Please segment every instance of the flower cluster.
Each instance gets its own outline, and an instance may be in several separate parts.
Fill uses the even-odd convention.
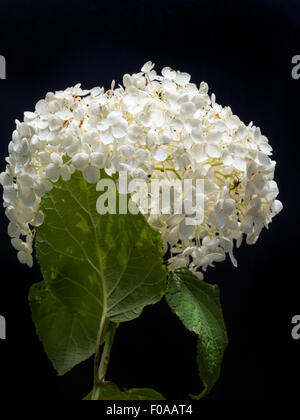
[[[141,72],[123,77],[123,85],[115,88],[114,81],[109,91],[99,87],[83,91],[80,85],[53,93],[47,93],[46,97],[37,103],[34,112],[24,112],[24,122],[17,121],[10,144],[6,170],[0,176],[6,213],[9,220],[8,230],[13,246],[17,249],[20,262],[32,265],[32,252],[34,227],[43,224],[43,214],[39,208],[41,199],[59,178],[68,181],[74,171],[80,170],[88,183],[98,183],[101,168],[109,175],[126,170],[130,179],[202,179],[204,183],[203,206],[196,210],[202,215],[201,224],[186,224],[186,214],[149,214],[145,216],[151,226],[161,233],[166,249],[170,254],[169,269],[187,265],[201,278],[200,269],[204,270],[218,261],[224,260],[227,253],[235,266],[236,262],[233,253],[233,240],[239,247],[245,234],[248,245],[255,243],[261,231],[283,207],[277,199],[278,189],[274,177],[275,162],[271,160],[272,149],[266,137],[251,123],[246,126],[231,110],[216,103],[214,93],[209,97],[207,84],[202,82],[199,87],[190,82],[190,75],[167,67],[162,69],[162,75],[158,75],[149,61],[142,67]]]

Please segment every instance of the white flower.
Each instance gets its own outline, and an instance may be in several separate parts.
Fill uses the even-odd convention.
[[[158,147],[152,150],[152,155],[155,160],[161,162],[161,161],[165,161],[168,155],[165,149],[161,147]]]
[[[124,137],[126,133],[128,125],[127,121],[122,117],[122,113],[118,111],[111,111],[105,120],[100,122],[97,127],[99,128],[100,132],[100,138],[104,144],[109,144],[113,142],[115,138],[118,139]]]
[[[138,114],[143,111],[144,108],[149,101],[150,100],[150,96],[142,90],[139,90],[135,88],[131,88],[129,87],[128,92],[124,91],[127,93],[124,97],[123,100],[123,104],[126,110],[130,113],[134,115]]]
[[[142,72],[144,73],[148,73],[153,69],[154,65],[155,64],[150,61],[149,61],[143,65],[141,69]]]
[[[9,155],[5,172],[0,175],[5,213],[9,220],[8,231],[13,246],[17,251],[19,261],[31,267],[34,229],[43,223],[45,217],[40,209],[41,199],[61,177],[67,183],[74,171],[81,171],[87,183],[96,184],[100,177],[100,169],[104,169],[109,176],[122,170],[128,171],[128,181],[136,181],[153,177],[162,181],[180,179],[203,180],[205,190],[201,193],[202,205],[194,211],[199,223],[193,223],[187,213],[177,214],[173,205],[167,215],[161,208],[157,214],[145,214],[148,223],[161,234],[165,250],[170,250],[169,269],[187,265],[200,279],[206,269],[229,256],[233,264],[237,264],[233,252],[234,240],[239,247],[245,234],[247,243],[252,244],[256,242],[260,233],[282,209],[282,203],[277,200],[278,188],[274,178],[275,161],[271,160],[272,148],[259,129],[251,123],[246,126],[231,110],[216,103],[215,95],[208,96],[208,85],[202,81],[199,87],[190,82],[190,74],[163,67],[161,76],[156,73],[150,60],[142,67],[141,72],[123,76],[123,86],[116,88],[114,82],[106,93],[102,87],[95,87],[90,91],[81,89],[79,84],[66,90],[48,94],[36,104],[34,112],[24,112],[24,122],[17,122],[8,147]],[[145,209],[142,200],[150,191],[137,194],[132,186],[132,198],[140,208]],[[178,203],[184,204],[190,201],[177,190],[175,196]],[[151,202],[152,209],[156,207],[161,196]],[[195,193],[192,187],[191,192],[195,199]]]
[[[83,175],[85,179],[88,183],[94,184],[99,180],[100,176],[100,172],[98,167],[91,165],[89,165],[84,169],[83,174]]]
[[[84,170],[88,165],[89,161],[89,155],[85,153],[79,153],[75,155],[74,155],[72,159],[72,163],[75,168],[76,169],[80,170]]]

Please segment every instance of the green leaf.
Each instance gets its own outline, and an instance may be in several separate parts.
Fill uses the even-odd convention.
[[[89,357],[95,350],[95,331],[98,327],[98,320],[94,317],[87,313],[76,313],[72,311],[65,305],[54,295],[50,291],[45,282],[40,282],[32,286],[29,293],[29,300],[31,305],[32,315],[35,322],[37,332],[40,339],[43,343],[49,358],[52,360],[59,373],[63,374],[82,361],[83,356]]]
[[[148,388],[133,388],[125,391],[121,391],[115,383],[109,382],[105,382],[101,387],[101,400],[165,400],[165,398],[158,392],[152,389]],[[86,397],[82,400],[91,400],[92,391]]]
[[[50,192],[42,199],[41,208],[45,216],[44,224],[36,229],[35,245],[37,258],[44,278],[44,284],[32,286],[29,296],[33,319],[39,336],[49,357],[59,374],[63,374],[80,362],[94,354],[98,328],[101,319],[118,323],[131,320],[139,316],[145,305],[153,304],[160,300],[164,293],[166,284],[166,272],[163,263],[163,249],[160,235],[151,228],[141,214],[111,214],[99,215],[96,210],[96,202],[100,194],[94,185],[86,183],[81,173],[75,172],[69,182],[58,181]]]
[[[166,293],[166,299],[171,309],[181,320],[186,328],[190,331],[195,333],[199,336],[197,347],[197,359],[200,377],[204,385],[204,389],[200,395],[192,398],[199,399],[206,395],[212,388],[219,378],[223,355],[228,343],[228,339],[221,306],[219,289],[217,285],[211,285],[197,278],[191,271],[186,268],[180,268],[170,273],[168,287]]]

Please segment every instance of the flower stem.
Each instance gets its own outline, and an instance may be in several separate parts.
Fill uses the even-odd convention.
[[[98,331],[96,345],[96,349],[94,359],[94,387],[98,380],[98,370],[100,359],[100,352],[101,346],[103,342],[103,336],[106,319],[105,316],[102,316],[100,322],[99,330]]]
[[[94,386],[92,394],[91,400],[97,400],[101,399],[101,388],[104,382],[107,370],[110,357],[110,354],[116,331],[118,324],[106,320],[107,324],[105,324],[105,318],[103,322],[101,319],[97,340],[97,344],[94,362]],[[103,341],[102,335],[103,337],[104,326],[106,327],[105,342],[100,361],[100,348]]]
[[[153,169],[163,171],[172,171],[177,177],[177,178],[181,180],[181,178],[177,171],[174,168],[170,167],[156,167]]]
[[[116,329],[118,326],[118,324],[111,322],[110,323],[109,328],[107,334],[107,339],[106,339],[102,355],[98,373],[99,373],[99,379],[102,383],[104,381],[108,366],[110,357],[110,354],[114,339],[116,331]]]

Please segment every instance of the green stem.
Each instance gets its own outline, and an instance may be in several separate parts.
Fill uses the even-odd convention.
[[[99,364],[100,355],[101,337],[103,333],[104,324],[102,328],[102,321],[100,324],[97,341],[98,346],[96,350],[94,365],[94,386],[92,394],[91,400],[97,400],[101,399],[101,388],[104,382],[110,358],[110,354],[116,331],[118,324],[107,321],[108,323],[105,338],[105,342],[101,357],[101,360]]]
[[[109,329],[107,334],[107,338],[104,347],[99,368],[99,378],[100,382],[104,382],[109,362],[111,349],[112,347],[116,331],[118,324],[114,323],[110,323]]]
[[[177,171],[174,168],[170,167],[154,167],[155,170],[166,171],[172,171],[177,177],[177,178],[181,180],[181,178]]]
[[[94,360],[94,388],[98,380],[98,370],[100,359],[100,351],[103,340],[103,334],[106,320],[105,316],[102,315],[100,322],[100,324],[97,336],[96,347],[95,355]]]

